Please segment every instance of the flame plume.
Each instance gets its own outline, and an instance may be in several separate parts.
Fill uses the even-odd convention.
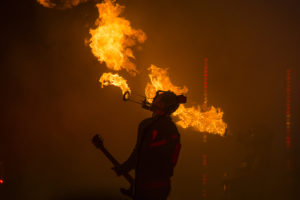
[[[167,69],[163,69],[158,67],[154,65],[152,65],[147,69],[150,71],[149,76],[151,83],[147,83],[145,90],[145,94],[149,101],[156,95],[156,91],[160,90],[165,91],[169,90],[172,91],[177,94],[184,94],[188,92],[188,90],[185,85],[183,88],[182,88],[175,86],[172,84],[170,79],[168,75]]]
[[[136,59],[131,48],[138,43],[143,43],[146,39],[145,33],[141,30],[133,29],[131,26],[129,21],[119,16],[125,7],[119,5],[115,3],[115,0],[105,0],[103,3],[97,4],[97,6],[99,13],[99,17],[96,22],[97,27],[94,29],[90,29],[90,33],[92,36],[90,39],[90,45],[92,52],[98,59],[101,63],[105,62],[107,67],[112,70],[118,71],[124,69],[134,75],[138,72],[135,65],[130,59]]]
[[[119,75],[117,74],[107,73],[103,73],[99,80],[100,84],[101,83],[103,89],[103,86],[113,85],[118,87],[122,90],[122,94],[123,94],[127,91],[131,92],[131,91],[128,85],[126,80]]]
[[[202,132],[206,132],[215,134],[224,135],[227,126],[225,122],[224,123],[222,119],[224,113],[218,108],[212,107],[204,109],[207,111],[201,111],[200,105],[193,107],[187,108],[183,105],[179,105],[181,106],[172,114],[178,118],[177,125],[181,126],[182,128],[186,128],[191,127],[198,131]],[[156,91],[161,90],[165,91],[169,90],[174,92],[176,94],[184,94],[188,92],[188,90],[185,86],[182,88],[173,85],[166,70],[152,65],[147,69],[150,70],[149,76],[151,83],[147,83],[146,87],[145,92],[147,98],[154,98]]]
[[[224,135],[227,127],[227,125],[223,120],[223,113],[220,108],[216,108],[212,106],[206,111],[202,112],[200,106],[187,108],[183,105],[180,105],[178,109],[173,113],[173,115],[178,117],[179,121],[175,122],[183,128],[186,128],[191,127],[198,131],[202,132],[206,132],[216,134],[218,134],[222,136]]]

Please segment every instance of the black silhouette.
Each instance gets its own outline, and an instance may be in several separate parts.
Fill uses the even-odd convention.
[[[120,163],[110,154],[108,150],[104,147],[103,140],[99,135],[95,135],[92,140],[93,144],[104,153],[105,156],[113,163],[114,167],[113,169],[118,168],[120,165]],[[132,176],[127,173],[123,173],[122,175],[130,184],[130,188],[128,189],[121,188],[120,190],[122,194],[126,195],[130,197],[133,197],[133,188],[134,180]]]
[[[180,141],[180,136],[176,127],[170,116],[178,107],[180,103],[185,103],[186,99],[183,95],[177,96],[172,92],[168,91],[167,92],[159,91],[158,90],[152,104],[146,104],[151,105],[146,108],[153,112],[153,117],[144,120],[139,124],[137,142],[133,151],[128,160],[121,165],[116,165],[115,170],[119,176],[126,174],[133,169],[135,170],[135,176],[134,199],[137,200],[164,200],[168,197],[170,190],[170,179],[173,175],[173,170],[176,164],[181,146]]]

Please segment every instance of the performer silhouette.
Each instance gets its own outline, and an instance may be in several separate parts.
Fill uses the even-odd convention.
[[[175,125],[170,116],[178,107],[180,103],[186,103],[186,98],[182,95],[176,96],[173,92],[167,91],[160,91],[157,92],[150,109],[153,113],[152,117],[144,120],[138,125],[138,134],[136,146],[127,161],[126,161],[121,165],[115,168],[118,175],[121,175],[128,172],[133,169],[135,170],[135,176],[134,199],[137,200],[166,200],[171,190],[170,179],[173,175],[173,170],[177,162],[181,146],[180,141],[180,135]]]

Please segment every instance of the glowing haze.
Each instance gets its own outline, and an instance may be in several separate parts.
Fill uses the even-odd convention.
[[[133,61],[135,57],[133,53],[133,48],[138,44],[143,43],[146,39],[146,34],[141,30],[132,28],[130,22],[126,19],[119,16],[125,8],[114,1],[116,0],[105,0],[97,5],[99,16],[95,23],[96,27],[90,30],[91,37],[89,41],[89,45],[94,55],[99,61],[101,63],[105,63],[108,69],[115,71],[125,70],[132,75],[136,75],[138,71]],[[187,128],[190,127],[199,132],[206,132],[215,134],[224,135],[227,125],[223,120],[223,113],[220,108],[210,107],[206,103],[201,106],[197,105],[193,107],[186,107],[182,104],[173,115],[177,118],[177,125],[183,128]],[[156,91],[161,90],[165,91],[170,90],[177,94],[186,94],[188,90],[187,86],[180,87],[173,85],[166,69],[160,68],[152,64],[148,69],[150,71],[149,76],[150,82],[147,83],[145,90],[146,97],[150,100],[155,96]],[[120,88],[123,94],[127,91],[131,92],[126,80],[118,74],[109,72],[107,73],[103,73],[99,80],[102,86],[107,86],[112,85]],[[73,6],[85,1],[87,0],[61,0],[67,5],[71,5]],[[47,7],[54,7],[57,5],[48,0],[37,0],[43,5]]]

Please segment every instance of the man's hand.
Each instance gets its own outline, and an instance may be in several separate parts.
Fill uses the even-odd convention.
[[[97,147],[95,148],[99,148],[103,147],[103,139],[97,134],[95,135],[94,135],[92,139],[92,143]]]

